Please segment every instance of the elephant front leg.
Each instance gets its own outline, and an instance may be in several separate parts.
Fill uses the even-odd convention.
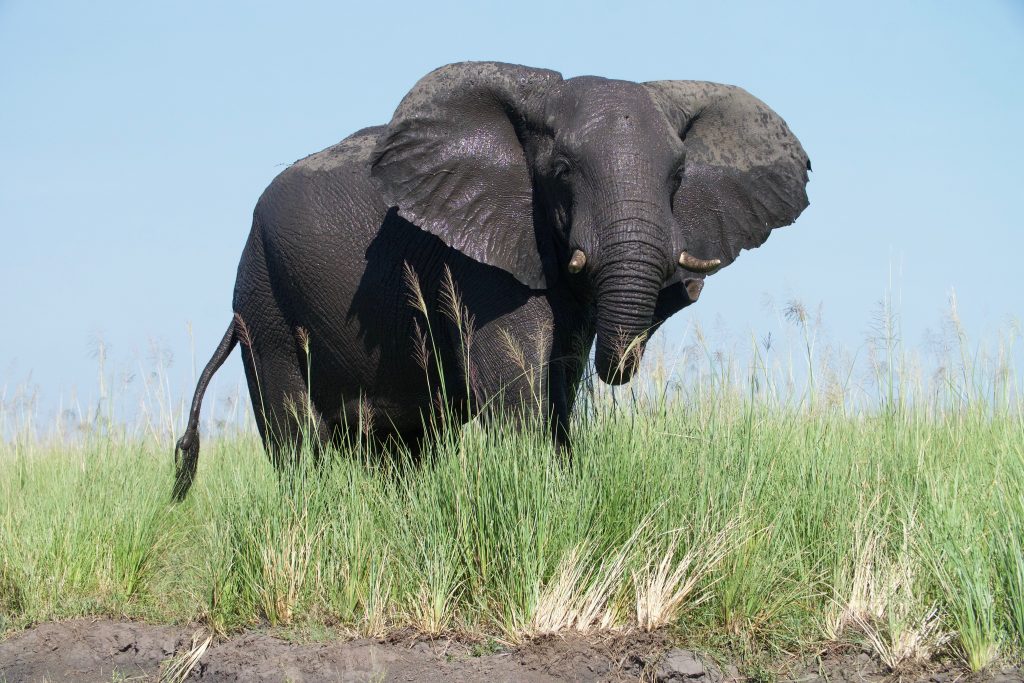
[[[551,366],[552,338],[550,326],[537,324],[532,316],[525,315],[529,311],[518,311],[521,316],[497,320],[476,330],[468,354],[467,380],[475,410],[490,424],[507,425],[517,430],[532,429],[551,430],[557,443],[566,439],[568,434],[567,405],[560,393],[553,390],[560,374]]]
[[[507,330],[502,330],[494,335],[479,335],[469,357],[468,382],[476,410],[490,423],[506,424],[518,429],[547,426],[550,415],[550,368],[544,351],[550,348],[550,343],[542,343],[541,349],[536,349],[534,340],[524,339]]]
[[[552,437],[559,454],[567,458],[571,456],[572,448],[570,429],[570,420],[575,404],[580,384],[586,369],[593,337],[584,331],[573,335],[562,344],[555,343],[549,366],[549,393]]]
[[[570,420],[578,388],[585,369],[589,345],[553,344],[552,335],[518,337],[507,330],[491,335],[478,335],[475,348],[471,350],[469,368],[470,386],[477,411],[489,425],[509,426],[518,431],[533,429],[548,432],[559,455],[568,458],[571,454]]]

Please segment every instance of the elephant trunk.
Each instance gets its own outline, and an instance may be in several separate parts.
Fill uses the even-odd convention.
[[[657,299],[663,280],[661,261],[665,258],[658,244],[631,233],[628,238],[602,246],[602,266],[594,276],[597,306],[595,363],[599,377],[606,383],[615,385],[628,382],[638,368],[652,324]]]

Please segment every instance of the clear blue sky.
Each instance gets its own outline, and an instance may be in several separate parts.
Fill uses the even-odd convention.
[[[76,389],[84,397],[96,392],[93,340],[101,335],[122,367],[147,366],[152,341],[173,354],[172,390],[190,392],[191,365],[186,323],[192,321],[200,364],[204,362],[228,323],[235,270],[258,195],[285,164],[337,141],[363,126],[385,123],[410,85],[438,65],[468,59],[498,60],[551,68],[569,76],[592,74],[633,80],[702,79],[742,85],[782,114],[812,156],[811,205],[795,225],[776,232],[767,244],[710,280],[694,315],[743,339],[778,325],[763,304],[767,294],[779,304],[792,297],[823,309],[832,338],[852,349],[863,342],[878,302],[890,287],[899,298],[905,340],[915,346],[940,322],[953,288],[969,332],[979,338],[1024,314],[1024,172],[1024,2],[554,2],[368,2],[353,10],[347,3],[107,2],[6,2],[0,5],[0,387],[29,383],[49,402]],[[689,313],[678,315],[660,335],[682,336]],[[230,386],[242,375],[237,357],[223,371]]]

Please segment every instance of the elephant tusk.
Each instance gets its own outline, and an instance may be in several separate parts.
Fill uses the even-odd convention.
[[[568,265],[568,271],[573,274],[577,274],[582,270],[586,263],[586,256],[583,251],[576,249],[574,252]]]
[[[693,256],[682,250],[679,260],[679,265],[688,270],[699,273],[708,273],[717,269],[721,264],[721,259],[700,259]]]

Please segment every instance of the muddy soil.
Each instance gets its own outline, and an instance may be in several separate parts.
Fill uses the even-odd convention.
[[[617,681],[640,680],[682,683],[719,683],[748,680],[735,666],[715,664],[710,658],[688,650],[671,648],[664,636],[647,634],[542,638],[518,648],[496,651],[493,647],[397,634],[388,639],[298,644],[264,633],[254,632],[212,642],[188,673],[187,681],[444,681],[471,682],[521,681],[528,683],[555,681]],[[83,681],[157,680],[170,674],[195,649],[197,629],[95,619],[81,619],[40,625],[0,641],[0,683]],[[898,680],[864,652],[817,657],[813,662],[774,672],[759,672],[756,678],[801,681],[887,681]],[[970,676],[953,664],[898,677],[901,681],[928,681],[939,683],[968,680],[1001,682],[1023,680],[1020,669],[1007,669]]]

